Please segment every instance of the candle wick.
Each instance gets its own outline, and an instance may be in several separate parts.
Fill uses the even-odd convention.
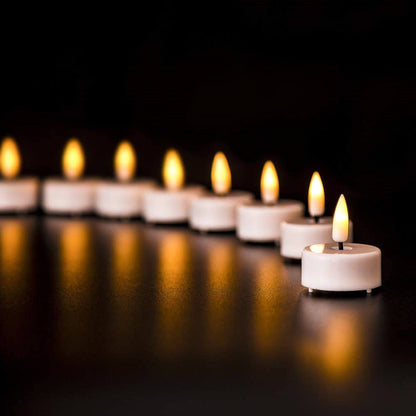
[[[317,216],[312,217],[314,218],[314,220],[315,224],[319,223],[319,218],[321,217]]]
[[[344,249],[343,242],[338,242],[338,248],[339,250],[343,250]]]

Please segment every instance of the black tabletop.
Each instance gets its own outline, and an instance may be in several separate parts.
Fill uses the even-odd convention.
[[[376,414],[407,411],[415,402],[416,374],[415,309],[416,295],[411,260],[383,252],[383,288],[368,296],[364,293],[339,295],[310,294],[300,285],[300,264],[285,262],[274,245],[249,245],[239,242],[233,234],[200,234],[183,227],[165,227],[149,226],[138,221],[122,222],[93,218],[59,218],[33,215],[26,217],[0,217],[0,370],[4,381],[0,393],[4,414],[45,415],[167,414],[312,414]]]

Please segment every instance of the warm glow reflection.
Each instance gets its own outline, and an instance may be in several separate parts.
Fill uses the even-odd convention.
[[[321,178],[318,172],[315,171],[312,176],[309,187],[308,198],[308,208],[310,216],[315,217],[319,217],[323,215],[325,211],[325,199],[324,190]]]
[[[0,296],[2,303],[15,302],[19,292],[23,290],[25,274],[25,269],[28,260],[27,257],[28,252],[27,241],[27,225],[21,220],[3,220],[0,224]]]
[[[114,289],[116,293],[116,297],[125,297],[137,282],[137,278],[140,273],[139,262],[140,251],[139,231],[127,224],[116,224],[118,227],[112,230],[114,236],[113,241],[113,267]]]
[[[170,190],[176,190],[181,189],[183,185],[185,180],[185,173],[183,163],[181,158],[178,152],[174,149],[169,149],[165,155],[163,163],[163,170],[162,174],[165,187]]]
[[[275,203],[278,199],[279,195],[279,182],[277,173],[274,165],[272,161],[267,161],[264,165],[262,172],[261,179],[261,193],[262,201],[267,204],[271,204]]]
[[[91,300],[91,272],[90,268],[91,254],[90,228],[84,221],[66,221],[59,224],[60,250],[60,260],[59,264],[60,278],[58,290],[60,304],[58,312],[59,346],[62,352],[77,359],[88,351],[88,340],[92,338],[91,325]]]
[[[325,244],[321,243],[317,244],[314,244],[309,247],[312,252],[317,253],[323,253],[325,248]]]
[[[231,173],[228,162],[225,155],[221,152],[217,152],[213,160],[211,171],[211,177],[212,187],[215,193],[219,195],[225,195],[230,191],[231,187]]]
[[[305,372],[305,376],[315,384],[329,386],[333,395],[332,399],[338,401],[341,395],[350,398],[352,389],[358,391],[367,374],[370,367],[377,359],[374,355],[374,346],[380,326],[379,299],[340,298],[334,299],[305,296],[300,298],[299,309],[300,326],[298,336],[299,360],[298,364],[300,369]]]
[[[188,238],[186,234],[179,232],[169,232],[163,236],[160,246],[158,269],[158,318],[159,325],[157,331],[157,346],[162,355],[169,357],[186,353],[187,338],[186,337],[189,332],[187,325],[189,321],[190,307],[190,280],[191,276],[190,263],[190,250]]]
[[[208,252],[208,290],[207,294],[208,298],[207,310],[208,314],[207,331],[208,338],[207,343],[208,352],[214,355],[221,354],[228,346],[232,338],[232,321],[235,302],[236,280],[235,248],[233,242],[221,241],[214,241]]]
[[[61,236],[61,244],[60,248],[61,252],[61,262],[62,280],[63,288],[73,290],[76,292],[78,287],[81,287],[85,284],[84,279],[87,273],[87,262],[88,260],[90,240],[89,229],[85,222],[78,221],[68,222],[63,226]]]
[[[77,139],[72,139],[68,141],[65,147],[63,154],[62,162],[63,172],[66,178],[71,180],[75,180],[81,177],[83,173],[85,165],[85,161],[84,154],[82,147],[80,143]]]
[[[112,305],[111,318],[112,325],[111,328],[112,346],[111,353],[125,358],[126,354],[137,353],[137,333],[131,329],[137,327],[138,322],[142,317],[139,311],[142,306],[141,300],[143,292],[141,289],[143,270],[142,255],[141,236],[140,229],[129,224],[119,223],[113,223],[111,224],[103,224],[103,230],[108,230],[111,237],[112,235],[111,287]]]
[[[114,164],[115,172],[117,179],[123,182],[131,180],[135,173],[136,167],[136,157],[134,149],[132,145],[129,141],[122,141],[118,146],[116,152],[114,160]]]
[[[286,272],[281,258],[274,254],[259,258],[260,260],[256,270],[255,278],[253,314],[254,333],[253,337],[257,355],[262,359],[266,360],[276,355],[282,345],[282,314],[279,305],[285,292]]]
[[[21,163],[20,153],[17,144],[14,139],[10,138],[5,138],[2,143],[0,149],[0,162],[1,172],[4,177],[8,179],[11,179],[15,177],[19,174]]]
[[[36,295],[32,259],[33,248],[31,235],[33,222],[31,219],[0,219],[0,355],[4,361],[11,357],[15,360],[28,355],[33,345],[27,342],[34,334],[36,326],[35,299]]]
[[[359,317],[352,313],[341,312],[331,317],[328,322],[321,347],[322,360],[326,374],[331,379],[335,381],[346,381],[351,379],[356,373],[361,361],[362,347],[361,342],[363,335],[360,331],[360,326]]]
[[[345,198],[343,194],[340,196],[334,213],[333,220],[332,237],[334,241],[339,242],[344,242],[348,239],[349,219],[348,211],[346,202]]]

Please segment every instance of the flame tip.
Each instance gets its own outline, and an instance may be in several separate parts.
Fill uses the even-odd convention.
[[[279,194],[279,184],[278,175],[274,163],[269,160],[264,163],[261,178],[261,193],[262,201],[267,204],[274,203],[278,200]]]
[[[115,153],[114,162],[114,167],[116,176],[118,180],[123,181],[129,181],[134,176],[136,168],[136,157],[134,148],[130,141],[126,140],[122,140],[118,145]]]
[[[164,158],[162,171],[163,181],[167,189],[172,190],[176,190],[182,188],[185,181],[185,172],[181,156],[177,150],[173,148],[169,148],[166,152]]]
[[[8,179],[11,179],[15,177],[19,174],[21,163],[20,151],[17,142],[11,136],[6,136],[1,143],[0,148],[0,162],[1,172],[4,177]]]
[[[62,165],[64,174],[68,179],[73,180],[78,179],[83,173],[85,166],[85,159],[83,149],[80,141],[76,138],[72,138],[68,140],[65,146],[62,158]]]

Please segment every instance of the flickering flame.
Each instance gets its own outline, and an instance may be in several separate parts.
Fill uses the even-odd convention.
[[[8,179],[11,179],[17,176],[20,170],[21,161],[19,149],[14,139],[10,138],[5,138],[2,143],[0,149],[0,160],[1,172],[4,177]]]
[[[211,177],[212,187],[215,193],[219,195],[225,195],[230,191],[231,187],[231,173],[228,162],[225,155],[221,152],[217,152],[213,160],[211,171]]]
[[[132,145],[129,141],[122,141],[118,146],[115,154],[114,163],[115,173],[118,180],[124,182],[131,180],[135,173],[136,167],[136,158],[134,149]]]
[[[275,203],[278,199],[279,195],[279,182],[277,173],[274,165],[272,161],[267,161],[264,165],[262,172],[261,179],[261,193],[262,201],[266,204],[271,204]]]
[[[165,155],[163,163],[163,180],[166,188],[170,190],[176,190],[181,189],[183,185],[185,180],[185,175],[183,163],[181,158],[178,152],[174,149],[169,149]]]
[[[325,211],[325,197],[324,190],[321,178],[318,172],[315,171],[312,176],[309,187],[308,198],[308,207],[310,216],[315,217],[319,217],[323,215]]]
[[[80,143],[77,139],[70,139],[66,145],[64,151],[62,161],[62,165],[64,174],[66,178],[71,180],[75,180],[82,176],[84,170],[85,164],[85,160],[83,151],[82,147]]]
[[[334,241],[339,242],[345,242],[348,238],[349,218],[347,206],[345,198],[343,194],[341,194],[338,200],[336,208],[334,213],[333,220],[332,237]]]

